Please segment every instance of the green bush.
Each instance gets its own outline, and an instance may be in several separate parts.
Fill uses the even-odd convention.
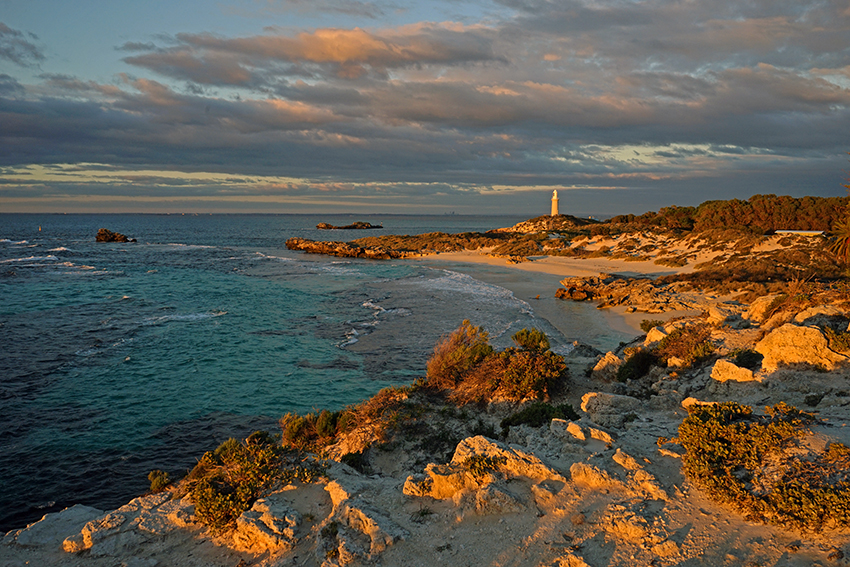
[[[331,412],[327,410],[323,410],[319,415],[316,421],[316,431],[319,437],[325,438],[335,436],[337,423],[339,416],[339,412]]]
[[[571,405],[565,404],[555,406],[542,402],[535,402],[528,405],[521,410],[509,416],[501,421],[500,426],[504,433],[510,427],[525,424],[535,427],[539,427],[549,423],[553,418],[572,420],[578,420],[580,417]]]
[[[656,327],[664,324],[664,321],[658,320],[649,320],[645,319],[640,322],[640,327],[646,334],[652,329]]]
[[[692,406],[679,429],[679,441],[686,451],[682,461],[685,475],[716,501],[729,504],[753,519],[800,529],[818,531],[828,526],[842,526],[850,522],[850,448],[838,443],[831,444],[823,452],[800,455],[798,451],[785,451],[793,446],[794,439],[803,437],[814,417],[782,403],[767,409],[767,416],[755,416],[750,407],[731,402],[721,404]]]
[[[677,358],[685,361],[685,366],[689,366],[711,355],[714,350],[714,346],[710,339],[711,332],[707,325],[694,325],[676,329],[661,340],[655,350],[655,355],[662,364],[667,365],[670,358]]]
[[[255,432],[243,443],[231,438],[220,445],[216,450],[205,453],[187,477],[183,489],[194,500],[196,517],[217,534],[232,528],[236,520],[243,512],[251,507],[256,499],[284,484],[296,479],[308,482],[323,474],[321,467],[288,461],[286,452],[276,439],[266,432]]]
[[[468,320],[464,320],[459,328],[441,341],[435,348],[434,353],[427,363],[427,370],[426,374],[429,386],[443,389],[456,387],[463,376],[490,354],[493,350],[489,343],[488,333],[472,325]]]
[[[563,357],[548,350],[542,351],[508,349],[498,354],[504,362],[504,369],[497,391],[510,399],[542,398],[555,392],[560,385],[560,381],[567,369]]]
[[[462,462],[461,466],[468,470],[475,478],[481,478],[497,470],[499,466],[507,462],[506,456],[489,456],[480,454],[476,454],[469,457]]]
[[[147,479],[150,481],[150,492],[155,493],[163,491],[170,483],[171,481],[168,473],[164,471],[156,469],[149,472]]]
[[[531,351],[547,351],[550,347],[550,343],[546,334],[538,329],[530,329],[524,328],[513,335],[512,339],[517,346],[523,349]]]
[[[764,356],[753,350],[745,349],[735,353],[733,361],[737,366],[754,370],[760,367]]]
[[[648,372],[652,365],[658,362],[657,357],[652,350],[645,350],[641,349],[633,353],[617,370],[616,379],[619,382],[625,382],[643,377]]]
[[[549,340],[544,333],[536,329],[523,329],[513,336],[514,341],[523,348],[509,348],[500,352],[494,352],[487,341],[487,334],[465,320],[461,327],[439,343],[428,363],[427,386],[434,388],[451,391],[450,398],[457,403],[481,403],[497,397],[519,400],[530,398],[545,398],[556,392],[563,384],[567,377],[567,369],[562,356],[556,354],[549,350]]]

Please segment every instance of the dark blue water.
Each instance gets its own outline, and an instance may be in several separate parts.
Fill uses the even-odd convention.
[[[347,240],[367,235],[475,231],[511,225],[525,219],[506,217],[427,216],[177,215],[0,215],[0,480],[0,531],[22,526],[46,513],[78,502],[105,509],[117,507],[148,488],[147,472],[158,467],[179,477],[205,452],[230,436],[245,436],[257,428],[277,430],[276,420],[286,412],[340,407],[361,401],[387,385],[406,383],[420,375],[437,339],[468,318],[489,331],[497,346],[508,344],[510,335],[528,325],[548,330],[556,346],[567,340],[508,291],[463,273],[405,261],[379,262],[311,256],[285,250],[284,243],[288,237]],[[383,223],[383,230],[318,232],[314,227],[321,220],[342,226],[356,220]],[[132,244],[95,243],[94,236],[102,226],[138,239]]]

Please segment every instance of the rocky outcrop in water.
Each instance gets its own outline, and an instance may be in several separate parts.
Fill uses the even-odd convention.
[[[320,230],[353,230],[376,229],[383,228],[383,225],[373,225],[368,222],[358,221],[351,224],[343,226],[337,226],[323,222],[318,224],[316,228]]]
[[[96,242],[118,242],[123,243],[132,242],[136,242],[136,239],[129,239],[126,235],[119,233],[111,231],[105,228],[100,228],[96,236]]]
[[[397,259],[423,255],[424,252],[399,250],[378,246],[359,246],[348,242],[330,241],[316,241],[294,237],[286,241],[286,249],[303,251],[307,253],[328,255],[342,257],[377,259]]]

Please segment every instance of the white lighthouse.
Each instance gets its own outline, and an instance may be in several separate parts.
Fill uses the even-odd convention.
[[[553,193],[551,207],[551,216],[557,216],[559,213],[558,197],[557,190],[553,190]]]

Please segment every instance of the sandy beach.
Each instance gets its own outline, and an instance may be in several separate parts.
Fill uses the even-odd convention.
[[[414,260],[433,267],[451,268],[466,272],[486,282],[501,286],[512,291],[516,297],[529,303],[537,315],[543,317],[568,337],[573,337],[578,329],[583,329],[586,334],[578,338],[601,349],[614,348],[619,341],[627,341],[642,333],[640,326],[641,321],[650,317],[645,313],[627,313],[625,307],[596,309],[594,302],[578,303],[555,299],[555,293],[562,279],[570,277],[596,276],[601,273],[614,274],[630,277],[657,277],[674,274],[686,270],[659,266],[650,261],[630,262],[617,259],[590,258],[586,259],[551,256],[531,257],[529,262],[513,263],[476,251],[464,251],[423,256]],[[694,312],[672,311],[663,314],[651,315],[652,319],[667,320],[674,317],[696,314]]]

